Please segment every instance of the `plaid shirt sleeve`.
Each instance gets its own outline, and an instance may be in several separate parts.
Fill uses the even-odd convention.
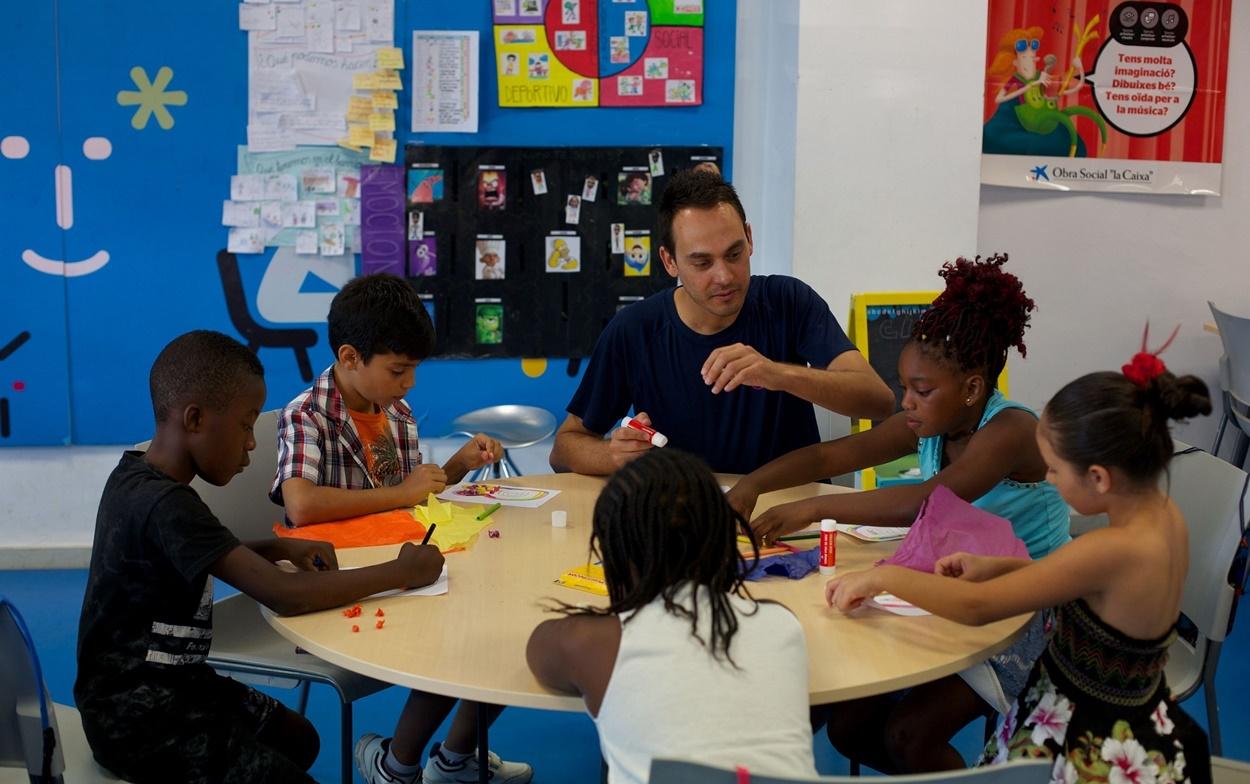
[[[288,408],[283,410],[278,423],[278,467],[269,497],[275,504],[284,505],[281,487],[283,482],[291,478],[304,478],[318,485],[323,484],[323,444],[325,435],[314,414],[300,408]]]

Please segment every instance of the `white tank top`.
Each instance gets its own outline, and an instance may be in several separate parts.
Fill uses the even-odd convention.
[[[737,669],[722,658],[714,659],[709,650],[692,636],[690,619],[666,613],[662,597],[635,612],[629,623],[623,623],[618,655],[596,719],[603,756],[609,767],[609,784],[646,784],[653,758],[679,758],[724,767],[745,766],[751,773],[784,777],[815,776],[809,713],[808,660],[804,633],[798,620],[784,606],[731,597],[739,624],[729,649]],[[699,635],[707,642],[711,625],[711,609],[705,589],[699,590]],[[691,590],[688,584],[674,598],[689,608]]]

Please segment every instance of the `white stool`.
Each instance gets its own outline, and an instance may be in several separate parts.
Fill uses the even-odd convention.
[[[470,438],[477,433],[483,433],[499,440],[505,451],[497,463],[479,468],[466,475],[465,481],[477,481],[508,478],[521,475],[508,453],[508,449],[529,447],[549,437],[555,432],[557,424],[554,416],[547,410],[533,406],[515,405],[497,405],[469,412],[454,419],[450,425],[457,431],[451,435],[460,435]]]

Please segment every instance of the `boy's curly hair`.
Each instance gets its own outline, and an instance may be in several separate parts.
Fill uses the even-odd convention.
[[[927,353],[953,363],[964,372],[985,370],[987,383],[994,386],[1005,365],[1008,350],[1014,346],[1023,357],[1028,354],[1023,339],[1035,306],[1034,300],[1026,295],[1018,278],[1002,269],[1009,257],[1003,253],[970,260],[962,257],[944,264],[939,274],[946,281],[946,287],[913,328],[912,337]]]

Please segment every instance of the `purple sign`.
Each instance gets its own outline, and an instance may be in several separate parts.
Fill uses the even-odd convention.
[[[363,165],[361,169],[361,234],[362,274],[384,272],[403,277],[405,272],[405,172],[403,167],[390,165]]]
[[[494,9],[493,18],[495,24],[543,25],[544,21],[544,16],[549,0],[493,0]],[[502,43],[535,43],[531,38],[511,38],[505,37]]]

